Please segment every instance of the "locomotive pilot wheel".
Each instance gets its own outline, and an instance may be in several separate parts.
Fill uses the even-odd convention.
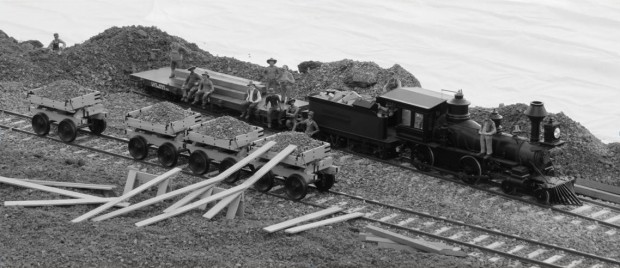
[[[201,150],[196,150],[190,154],[188,164],[189,169],[196,175],[200,175],[204,174],[209,170],[210,166],[210,160],[208,157],[207,153]]]
[[[287,195],[290,199],[295,200],[299,200],[303,199],[306,195],[308,190],[308,185],[304,178],[300,175],[296,174],[292,174],[292,175],[286,178],[284,183]]]
[[[537,188],[539,189],[534,190],[534,195],[537,199],[540,202],[544,204],[549,204],[550,202],[550,196],[549,192],[545,189],[541,188]]]
[[[417,170],[429,172],[432,169],[429,167],[434,165],[434,154],[431,148],[425,145],[414,145],[411,151],[411,159],[412,163]]]
[[[33,116],[31,123],[32,123],[32,127],[35,133],[40,136],[44,136],[48,134],[50,130],[50,122],[49,118],[45,113],[39,112]]]
[[[88,127],[92,133],[96,135],[100,135],[107,128],[107,124],[105,120],[101,119],[94,119],[92,118],[88,120],[90,121]]]
[[[70,142],[74,141],[77,136],[77,127],[75,123],[72,120],[68,119],[63,119],[58,125],[58,127],[57,132],[60,139],[65,142]]]
[[[273,188],[275,180],[274,174],[270,171],[269,171],[259,179],[254,185],[254,187],[257,191],[262,192],[267,192]],[[259,166],[257,170],[259,170],[263,166]]]
[[[148,155],[148,143],[144,137],[140,136],[134,136],[129,140],[128,147],[129,152],[132,157],[137,160],[141,160],[145,159]]]
[[[171,167],[175,166],[178,161],[179,153],[177,149],[172,143],[166,142],[159,147],[157,151],[157,155],[160,162],[164,167]]]
[[[229,157],[221,161],[219,165],[219,172],[221,173],[223,172],[238,162],[234,159]],[[240,179],[240,171],[237,171],[230,176],[225,179],[224,178],[224,182],[232,184],[233,183]]]
[[[317,189],[322,192],[326,192],[327,191],[334,185],[335,181],[335,175],[332,174],[318,173],[318,180],[314,183]]]
[[[482,169],[480,164],[478,160],[471,156],[466,155],[460,158],[459,163],[459,171],[460,169],[459,176],[465,183],[474,185],[478,182],[482,173]]]
[[[516,193],[516,187],[509,182],[508,180],[504,180],[503,182],[502,180],[501,187],[502,191],[507,194],[512,195]]]

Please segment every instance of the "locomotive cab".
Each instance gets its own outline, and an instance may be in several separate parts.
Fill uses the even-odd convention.
[[[446,102],[450,97],[441,93],[417,87],[399,87],[377,97],[377,103],[383,106],[390,106],[396,108],[396,133],[399,138],[406,140],[412,140],[422,142],[427,142],[431,141],[434,128],[440,115],[445,113],[447,109]]]

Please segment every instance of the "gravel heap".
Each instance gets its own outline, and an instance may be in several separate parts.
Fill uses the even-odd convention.
[[[239,135],[246,134],[254,131],[254,127],[243,121],[234,118],[230,116],[223,116],[209,121],[198,128],[195,131],[209,136],[214,138],[223,139],[232,139]]]
[[[182,120],[186,118],[195,114],[191,109],[185,110],[176,105],[169,102],[160,102],[151,106],[151,109],[146,111],[142,111],[137,115],[136,119],[147,121],[152,123],[163,124],[167,124],[176,121]]]
[[[322,146],[323,142],[314,139],[308,136],[305,133],[288,131],[287,132],[283,132],[276,136],[274,140],[277,144],[273,146],[270,150],[275,152],[279,152],[284,149],[289,145],[295,145],[298,147],[290,155],[298,155],[309,150]]]
[[[53,82],[34,91],[35,95],[59,101],[63,101],[78,97],[89,94],[95,92],[88,88],[82,86],[72,81],[68,80],[59,80]]]
[[[550,116],[556,122],[560,123],[560,127],[562,131],[561,137],[566,143],[561,146],[556,148],[551,151],[554,164],[556,171],[559,175],[563,175],[592,180],[616,186],[620,186],[620,143],[605,144],[579,123],[573,120],[563,113],[549,113],[543,124]],[[496,108],[498,113],[503,116],[502,123],[504,131],[509,133],[513,126],[519,124],[523,132],[522,136],[529,137],[531,126],[529,118],[523,114],[529,105],[520,103]],[[472,119],[480,123],[494,109],[477,107],[471,107],[470,111]],[[543,131],[541,123],[541,136]]]

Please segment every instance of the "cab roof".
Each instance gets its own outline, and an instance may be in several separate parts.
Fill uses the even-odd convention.
[[[399,87],[387,92],[377,98],[379,99],[383,99],[390,102],[394,102],[417,107],[425,109],[431,109],[445,102],[453,97],[452,94],[446,94],[418,87]]]

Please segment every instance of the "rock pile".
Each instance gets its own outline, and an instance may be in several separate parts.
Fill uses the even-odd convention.
[[[51,99],[59,101],[65,101],[74,98],[89,94],[95,92],[88,88],[82,86],[72,81],[66,80],[59,80],[55,81],[33,91],[35,95],[42,97]]]
[[[169,102],[160,102],[152,105],[150,109],[141,111],[136,117],[137,119],[153,123],[162,124],[166,124],[185,119],[185,118],[196,114],[190,110],[192,109],[185,110],[176,105]]]
[[[223,116],[209,121],[198,128],[195,131],[209,136],[214,138],[223,139],[232,139],[239,135],[247,134],[254,131],[254,127],[243,121],[234,118],[230,116]]]
[[[297,132],[283,132],[276,135],[274,141],[278,143],[269,150],[277,152],[281,151],[289,145],[295,145],[298,147],[290,155],[299,155],[309,150],[319,147],[323,145],[323,143],[310,137],[303,133]]]

